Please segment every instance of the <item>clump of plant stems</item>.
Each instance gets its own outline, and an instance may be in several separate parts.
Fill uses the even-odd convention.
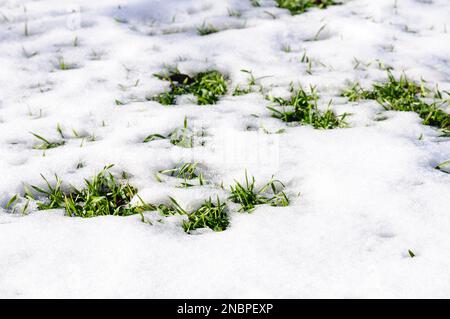
[[[65,144],[65,140],[51,141],[37,134],[33,133],[31,133],[33,136],[37,138],[40,142],[40,143],[33,146],[33,149],[40,150],[46,150],[54,148],[61,146]]]
[[[170,169],[160,170],[158,173],[177,178],[184,180],[181,186],[186,187],[191,187],[195,185],[190,182],[195,179],[198,179],[200,185],[204,185],[204,180],[202,172],[198,172],[198,163],[185,163]]]
[[[147,143],[155,140],[162,139],[169,139],[171,144],[182,147],[186,148],[190,148],[194,147],[196,137],[201,137],[205,134],[203,131],[196,133],[190,128],[189,128],[187,119],[185,116],[183,127],[175,129],[166,136],[158,133],[148,135],[143,141],[143,143]]]
[[[61,179],[56,174],[54,183],[50,182],[42,175],[46,187],[31,186],[35,193],[26,188],[25,195],[27,202],[24,209],[26,210],[30,200],[36,201],[39,210],[64,209],[68,216],[88,218],[107,215],[120,216],[127,216],[139,214],[145,222],[143,211],[156,211],[162,216],[182,215],[187,217],[182,224],[184,231],[188,233],[201,228],[208,228],[217,232],[225,230],[229,225],[229,220],[227,204],[220,201],[219,197],[214,201],[210,198],[206,200],[196,209],[190,212],[180,206],[175,199],[169,196],[170,204],[161,204],[157,205],[146,203],[139,197],[137,188],[131,185],[125,172],[119,177],[114,176],[109,170],[114,166],[110,165],[105,167],[96,175],[90,179],[85,179],[83,188],[77,188],[73,186],[64,187]],[[245,171],[245,185],[238,182],[230,187],[231,193],[229,200],[240,205],[239,212],[252,212],[258,205],[285,206],[289,205],[289,200],[284,191],[285,185],[281,182],[273,178],[260,188],[256,190],[254,177],[250,179]],[[201,177],[195,170],[196,163],[187,163],[173,169],[161,171],[161,173],[188,180]],[[19,198],[16,194],[8,201],[6,208],[12,207]],[[132,203],[135,196],[140,200],[136,203]]]
[[[221,96],[227,93],[227,84],[225,76],[215,70],[208,71],[196,74],[192,77],[188,75],[180,73],[176,68],[167,74],[155,74],[155,76],[162,80],[171,82],[169,90],[159,94],[149,99],[159,102],[164,105],[175,105],[177,96],[191,94],[196,97],[198,105],[205,105],[216,104]]]
[[[317,106],[318,96],[314,87],[310,87],[310,92],[305,91],[302,87],[295,89],[293,85],[291,85],[290,90],[291,94],[290,98],[286,99],[281,97],[267,97],[279,107],[268,107],[268,109],[272,111],[272,116],[286,122],[297,122],[304,125],[311,125],[317,129],[330,129],[344,127],[348,124],[345,121],[347,114],[340,115],[338,116],[330,109],[324,112],[320,111]]]
[[[163,204],[157,206],[156,209],[162,216],[180,215],[187,216],[187,220],[183,220],[183,228],[185,232],[189,233],[194,230],[201,228],[209,228],[217,232],[225,230],[229,224],[229,220],[227,212],[228,211],[226,203],[221,203],[219,197],[214,203],[210,198],[203,203],[200,207],[190,213],[180,206],[176,200],[171,197],[169,197],[171,204],[167,205]]]
[[[239,96],[244,95],[255,92],[263,92],[263,87],[262,85],[257,83],[260,79],[264,78],[263,77],[257,78],[253,75],[252,71],[246,70],[244,69],[240,71],[248,74],[247,84],[246,85],[242,85],[238,84],[234,89],[232,95],[235,96]]]
[[[341,3],[331,0],[276,0],[278,7],[286,9],[290,11],[292,15],[295,15],[303,13],[312,8],[316,7],[320,9],[324,9],[332,5],[337,5]]]
[[[386,82],[373,84],[371,89],[367,90],[362,88],[358,82],[342,92],[342,96],[347,97],[350,101],[367,100],[375,100],[386,110],[416,112],[423,121],[422,124],[448,130],[450,127],[450,115],[441,109],[441,105],[448,105],[448,100],[443,99],[441,91],[437,90],[434,93],[429,89],[425,87],[424,82],[418,83],[411,81],[403,74],[397,80],[392,73],[388,71],[388,77]]]
[[[139,204],[131,204],[132,199],[137,195],[137,189],[128,183],[125,178],[117,179],[109,170],[113,165],[107,166],[90,180],[86,179],[84,188],[78,189],[72,186],[67,190],[63,190],[61,179],[55,175],[56,182],[52,185],[43,175],[41,175],[46,184],[45,188],[35,186],[31,186],[44,200],[36,202],[39,210],[44,210],[64,208],[68,216],[89,218],[90,217],[110,215],[119,216],[127,216],[139,213],[145,210],[152,208],[141,201]],[[127,174],[123,174],[123,178]]]
[[[256,190],[254,177],[249,178],[246,170],[245,175],[245,185],[235,181],[235,185],[230,187],[231,195],[229,198],[232,202],[240,204],[239,212],[251,212],[259,205],[267,204],[273,206],[285,206],[289,205],[289,200],[284,191],[285,185],[280,181],[273,178],[262,187]]]
[[[203,36],[219,32],[220,30],[211,24],[207,24],[204,22],[201,26],[197,27],[197,31],[198,35]]]

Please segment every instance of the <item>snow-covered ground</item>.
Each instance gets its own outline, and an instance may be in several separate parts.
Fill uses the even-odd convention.
[[[450,297],[450,176],[433,168],[450,157],[450,143],[436,129],[423,125],[415,113],[386,111],[375,101],[349,102],[338,93],[356,80],[366,87],[387,77],[378,62],[391,66],[397,75],[404,71],[413,80],[427,79],[427,86],[450,90],[450,2],[446,0],[353,0],[341,5],[293,16],[286,10],[277,8],[273,0],[261,0],[259,8],[244,0],[157,0],[41,1],[0,0],[0,227],[0,297],[43,297],[230,298],[264,297],[277,298],[332,297]],[[40,174],[50,178],[56,173],[64,182],[79,185],[110,163],[117,172],[125,170],[145,201],[160,203],[173,196],[186,208],[194,208],[211,195],[226,198],[228,186],[236,179],[243,180],[245,168],[261,184],[273,175],[284,182],[292,203],[286,207],[260,206],[251,215],[230,210],[231,226],[223,232],[206,231],[191,235],[184,233],[179,217],[166,218],[164,223],[143,224],[139,215],[123,217],[70,218],[62,210],[38,211],[33,202],[25,215],[5,209],[11,196],[23,193],[24,185],[45,186]],[[290,126],[270,116],[269,103],[260,93],[232,97],[232,88],[247,81],[248,74],[241,71],[250,69],[268,91],[285,96],[291,82],[317,86],[323,109],[333,99],[332,109],[338,114],[349,112],[348,128],[318,131],[308,126]],[[162,92],[168,84],[152,75],[176,64],[183,74],[215,69],[227,75],[229,91],[215,106],[200,106],[185,98],[174,106],[164,106],[144,98]],[[211,185],[183,189],[154,179],[155,172],[172,167],[183,159],[200,162]],[[151,133],[167,133],[182,125],[185,115],[192,126],[206,131],[206,145],[184,150],[163,140],[145,144],[140,141]],[[32,149],[37,141],[30,131],[50,139],[58,139],[57,125],[68,137],[65,145],[45,151]],[[199,37],[196,29],[203,24],[216,26],[222,31]],[[72,130],[84,136],[95,136],[95,142],[73,137]],[[62,58],[70,70],[57,68]],[[263,129],[273,132],[285,128],[283,134],[266,134]],[[312,61],[310,66],[300,60],[305,55]]]

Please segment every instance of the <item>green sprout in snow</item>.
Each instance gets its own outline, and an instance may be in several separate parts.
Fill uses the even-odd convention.
[[[205,105],[216,104],[221,96],[227,93],[227,85],[225,77],[217,71],[210,71],[199,73],[192,77],[181,73],[177,69],[167,74],[163,75],[159,74],[154,74],[159,78],[170,82],[170,89],[151,98],[150,99],[158,102],[164,105],[174,105],[176,101],[177,96],[191,94],[197,98],[197,105]]]
[[[253,176],[250,181],[246,170],[245,175],[245,185],[242,184],[236,181],[234,186],[230,186],[231,193],[230,200],[241,205],[240,211],[250,212],[255,209],[257,205],[267,204],[273,206],[289,206],[289,200],[287,196],[284,192],[285,185],[278,180],[272,179],[259,189],[255,189],[255,180]]]
[[[337,5],[341,3],[331,0],[276,0],[278,7],[286,9],[290,11],[292,15],[295,15],[303,13],[312,8],[316,7],[320,9],[324,9],[332,5]]]
[[[68,191],[62,189],[62,180],[55,176],[56,182],[53,186],[43,175],[42,177],[46,184],[46,188],[42,188],[37,186],[31,186],[37,193],[44,197],[44,200],[37,203],[39,209],[44,210],[60,208],[64,208],[68,215],[74,217],[82,217],[86,218],[105,215],[126,216],[140,213],[145,210],[150,210],[152,207],[141,202],[136,205],[131,204],[131,200],[137,195],[137,189],[131,185],[125,180],[119,180],[108,171],[112,165],[106,167],[99,173],[90,180],[86,179],[84,188],[78,189],[72,186]]]
[[[218,197],[215,203],[209,198],[198,208],[190,213],[180,206],[177,201],[171,197],[169,197],[171,204],[168,205],[164,204],[158,205],[156,208],[160,215],[165,216],[180,215],[187,216],[187,220],[183,220],[183,228],[186,233],[189,233],[194,230],[202,228],[209,228],[217,232],[225,230],[229,226],[229,221],[226,204],[220,202]]]
[[[388,80],[382,83],[374,83],[371,90],[365,90],[357,83],[342,92],[342,96],[347,97],[350,101],[367,100],[375,100],[386,110],[416,112],[422,120],[424,125],[433,126],[445,130],[450,128],[450,115],[440,108],[443,105],[448,105],[448,100],[442,99],[442,92],[436,90],[432,96],[431,90],[425,87],[423,81],[419,84],[409,80],[404,74],[397,80],[392,73],[388,71]],[[435,99],[430,103],[430,98]]]
[[[318,109],[317,104],[318,97],[316,91],[312,86],[309,93],[302,88],[296,89],[291,85],[290,89],[291,93],[291,97],[287,99],[279,97],[269,97],[270,100],[275,103],[279,107],[269,107],[267,108],[273,112],[272,116],[286,122],[297,122],[304,125],[311,125],[317,129],[332,129],[346,126],[345,118],[347,114],[336,116],[332,110],[328,109],[327,111],[323,112]]]
[[[183,127],[175,129],[166,136],[158,133],[148,135],[143,141],[145,143],[151,142],[155,140],[162,139],[169,139],[171,144],[182,147],[187,148],[193,148],[195,139],[198,135],[203,136],[204,132],[203,131],[197,134],[191,130],[188,125],[187,119],[185,116]]]

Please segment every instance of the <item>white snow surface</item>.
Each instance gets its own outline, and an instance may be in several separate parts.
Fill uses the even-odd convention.
[[[377,298],[450,297],[450,176],[433,168],[450,157],[450,143],[436,129],[422,125],[416,113],[386,112],[374,101],[350,103],[338,93],[352,81],[360,81],[366,87],[387,77],[377,61],[393,67],[396,76],[404,72],[412,79],[427,79],[427,86],[450,90],[450,2],[446,0],[356,0],[295,16],[268,0],[255,7],[245,0],[161,0],[37,1],[0,0],[0,241],[0,297],[7,298],[333,298]],[[79,186],[107,164],[115,164],[113,171],[127,171],[143,200],[160,203],[172,196],[190,210],[210,196],[228,197],[228,187],[235,179],[243,181],[245,168],[260,185],[273,176],[284,182],[292,203],[286,207],[261,206],[250,214],[238,213],[232,206],[230,227],[222,232],[204,231],[190,235],[183,232],[181,218],[173,217],[152,225],[141,222],[140,216],[120,217],[111,216],[86,219],[67,217],[62,210],[38,211],[33,204],[27,214],[12,213],[5,207],[10,197],[23,192],[24,185],[45,186],[40,174],[50,178],[56,173],[65,183]],[[260,93],[232,97],[231,90],[238,84],[245,84],[248,75],[239,70],[250,70],[270,92],[286,95],[290,82],[316,86],[321,97],[320,107],[326,108],[330,99],[335,113],[351,113],[348,128],[323,131],[306,126],[289,126],[270,116],[269,103]],[[199,106],[185,98],[172,107],[145,100],[169,86],[152,75],[176,64],[182,73],[194,73],[216,68],[228,76],[229,93],[213,106]],[[171,167],[182,160],[193,159],[201,164],[211,185],[182,189],[154,179],[155,172]],[[182,125],[185,115],[192,126],[206,130],[206,145],[184,150],[166,141],[140,142],[150,133],[167,133]],[[70,138],[65,145],[44,152],[32,148],[37,141],[29,132],[57,140],[57,123]],[[222,31],[199,37],[196,29],[204,23],[214,25]],[[71,137],[73,129],[84,135],[95,135],[97,140],[90,142]],[[312,71],[300,60],[304,53],[312,60]],[[60,57],[74,69],[58,70]],[[284,134],[264,134],[263,128],[273,132],[285,128]],[[417,255],[412,259],[408,254],[409,248]],[[229,12],[240,12],[240,17],[230,16]],[[85,167],[75,169],[80,160]]]

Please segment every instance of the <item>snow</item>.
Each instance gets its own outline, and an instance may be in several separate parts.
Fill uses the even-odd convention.
[[[0,0],[0,214],[0,298],[96,298],[311,298],[381,298],[450,297],[450,257],[449,212],[450,176],[433,168],[450,157],[450,145],[435,129],[421,125],[417,114],[385,111],[374,101],[351,103],[337,95],[348,83],[357,80],[366,87],[385,78],[386,72],[379,69],[377,59],[414,79],[424,78],[429,86],[450,90],[450,43],[449,39],[450,3],[446,0],[353,0],[341,5],[293,16],[270,0],[261,1],[261,7],[252,7],[249,0],[166,0],[38,1]],[[231,213],[231,226],[224,232],[205,231],[195,235],[184,234],[179,216],[151,225],[141,222],[140,216],[81,219],[67,217],[62,210],[38,211],[34,205],[28,215],[12,214],[3,207],[14,194],[22,192],[24,184],[44,186],[40,173],[50,178],[55,173],[66,182],[78,185],[112,162],[116,171],[127,170],[143,199],[159,203],[172,196],[190,210],[212,195],[225,199],[228,193],[216,186],[243,179],[246,168],[260,185],[273,175],[285,183],[292,202],[289,207],[260,207],[252,214]],[[349,128],[324,131],[305,126],[292,127],[270,117],[269,102],[257,93],[234,97],[228,94],[213,106],[197,106],[185,98],[169,108],[144,98],[160,92],[168,85],[152,76],[168,65],[178,65],[180,71],[190,73],[216,69],[229,76],[229,88],[245,83],[248,75],[239,70],[251,70],[260,83],[277,95],[286,95],[290,82],[317,86],[321,108],[326,108],[331,97],[336,113],[350,112]],[[200,161],[213,185],[183,189],[156,181],[155,172],[172,167],[182,159]],[[166,134],[182,125],[185,115],[194,129],[206,129],[206,146],[182,150],[166,141],[140,143],[150,133]],[[93,142],[70,138],[65,145],[45,152],[32,149],[36,142],[31,132],[56,140],[58,122],[69,137],[72,130],[97,137]],[[195,29],[205,22],[225,30],[205,36],[198,36]],[[65,71],[56,69],[60,57],[76,68]],[[299,61],[305,52],[312,60],[312,74],[308,74],[308,65]],[[273,132],[285,127],[285,134],[263,134],[261,127]],[[241,17],[229,17],[229,9],[241,12]],[[282,50],[284,44],[291,47],[290,53]],[[417,255],[412,259],[408,254],[409,248]],[[26,22],[30,36],[23,35]],[[26,59],[24,52],[37,54]],[[355,68],[355,58],[363,63]],[[118,107],[116,99],[127,103]],[[75,169],[81,160],[85,167]],[[153,212],[145,216],[156,219]],[[376,121],[382,115],[388,119]]]

